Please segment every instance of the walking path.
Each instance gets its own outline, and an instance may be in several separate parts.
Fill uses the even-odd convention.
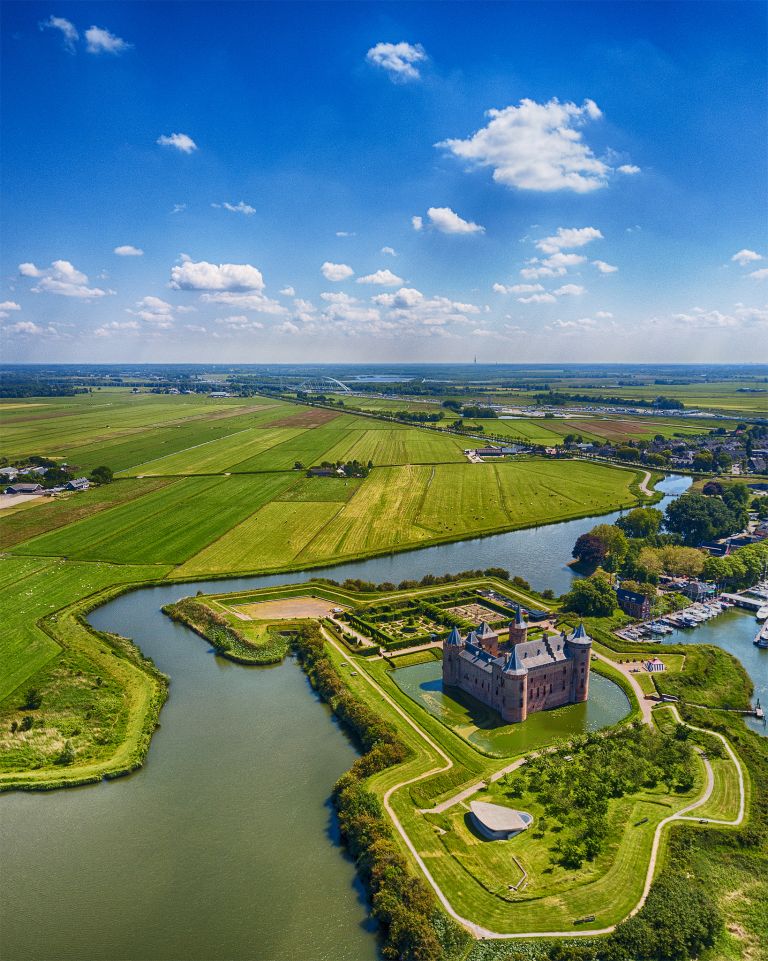
[[[603,654],[598,652],[593,649],[592,653],[597,659],[610,665],[621,673],[626,678],[633,690],[639,705],[644,723],[653,725],[652,714],[653,706],[660,702],[647,700],[645,694],[635,676],[627,665],[615,661]]]
[[[368,674],[360,663],[359,675],[418,735],[445,763],[390,787],[383,796],[383,805],[393,824],[447,913],[478,939],[507,940],[558,937],[590,937],[614,932],[616,924],[601,929],[510,933],[492,931],[458,914],[453,908],[405,830],[390,801],[393,794],[402,788],[453,768],[454,762]],[[707,786],[703,795],[686,807],[662,820],[657,826],[654,836],[650,860],[641,897],[627,917],[635,915],[646,902],[653,880],[664,827],[675,820],[693,821],[698,819],[686,815],[707,802],[714,788],[714,777],[710,762],[703,758],[707,774]],[[724,736],[716,732],[687,725],[693,729],[719,738],[737,769],[740,793],[739,814],[733,821],[706,818],[706,823],[727,826],[739,826],[744,818],[746,802],[743,770],[737,756]],[[465,790],[432,810],[445,809],[469,796],[485,784],[481,783]],[[525,756],[491,775],[490,781],[494,781],[525,762]],[[323,636],[337,652],[346,658],[347,654],[326,631],[322,630]],[[669,706],[678,722],[684,724],[676,708]],[[633,677],[629,679],[637,693],[639,687]],[[645,699],[640,691],[641,704]],[[603,660],[614,663],[602,655]]]

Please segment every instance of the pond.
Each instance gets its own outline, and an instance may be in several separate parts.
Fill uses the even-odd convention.
[[[607,727],[620,721],[630,713],[631,705],[625,693],[616,683],[592,670],[590,674],[590,694],[588,702],[533,714],[522,724],[504,724],[498,714],[469,695],[455,689],[448,695],[442,689],[442,661],[435,660],[395,670],[391,677],[402,691],[466,740],[484,752],[500,756],[511,756],[548,746],[562,739]]]

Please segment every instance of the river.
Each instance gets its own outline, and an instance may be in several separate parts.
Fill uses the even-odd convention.
[[[355,760],[354,748],[291,660],[271,668],[244,668],[215,657],[195,635],[161,615],[161,606],[199,589],[221,592],[296,582],[314,576],[389,581],[498,565],[527,578],[535,588],[565,591],[574,575],[566,563],[576,537],[591,527],[595,519],[582,519],[341,565],[321,571],[144,588],[118,598],[90,614],[94,626],[129,636],[172,678],[171,693],[144,767],[129,777],[71,790],[6,795],[2,800],[3,897],[0,906],[0,957],[5,961],[320,961],[375,961],[376,943],[353,866],[340,850],[328,795],[334,781]],[[690,486],[690,478],[671,476],[659,485],[667,502]],[[702,627],[686,640],[700,640]]]

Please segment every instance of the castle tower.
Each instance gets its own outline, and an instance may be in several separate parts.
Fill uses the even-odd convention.
[[[515,621],[509,625],[509,641],[510,645],[515,645],[526,641],[527,637],[528,625],[523,616],[521,607],[518,605]]]
[[[443,685],[458,685],[460,678],[460,663],[459,652],[463,649],[465,642],[457,628],[454,627],[445,641],[443,647],[443,660],[442,665]]]
[[[563,635],[565,653],[573,665],[571,680],[571,698],[572,704],[588,700],[592,640],[587,633],[582,622],[570,636]]]
[[[507,657],[501,669],[502,680],[499,710],[503,719],[508,722],[520,722],[526,720],[527,716],[528,694],[528,671],[523,662],[519,649],[515,646]]]

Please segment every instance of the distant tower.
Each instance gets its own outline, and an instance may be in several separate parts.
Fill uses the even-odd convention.
[[[514,645],[527,641],[528,624],[523,617],[520,605],[518,605],[516,617],[514,622],[509,625],[509,644]]]
[[[569,637],[563,633],[564,647],[567,656],[573,660],[573,670],[571,680],[571,702],[576,703],[586,701],[588,697],[592,640],[587,633],[582,622]]]

